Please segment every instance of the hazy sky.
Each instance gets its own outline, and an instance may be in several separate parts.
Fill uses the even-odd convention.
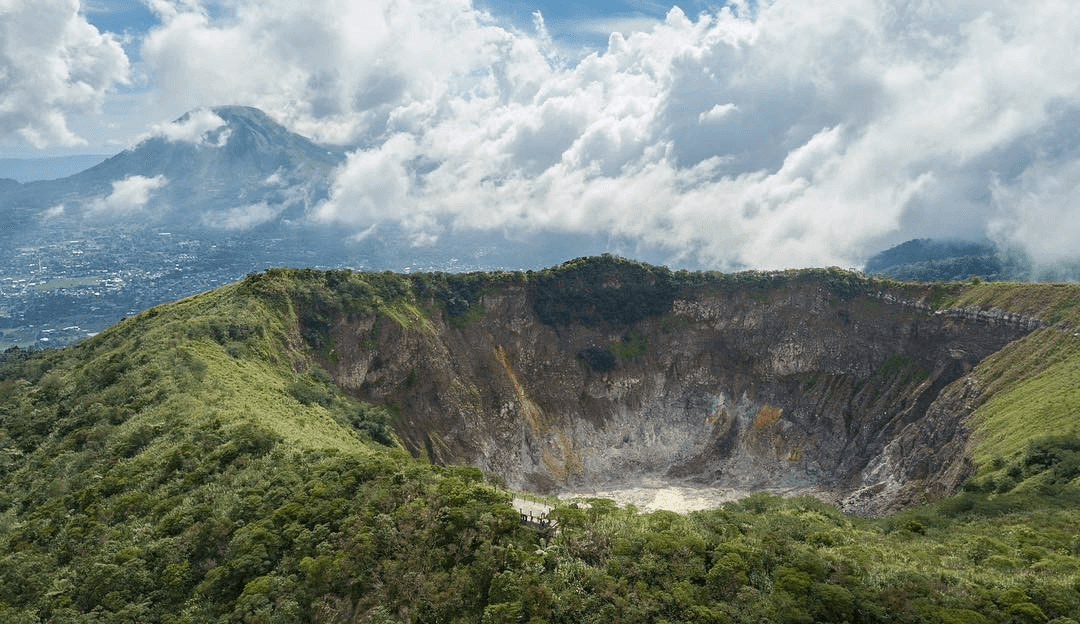
[[[531,2],[524,0],[109,0],[0,0],[0,157],[116,152],[192,108],[228,104],[256,105],[296,132],[319,140],[359,146],[339,172],[331,200],[317,207],[312,216],[363,232],[379,221],[402,220],[420,243],[451,234],[454,227],[611,233],[643,240],[714,267],[858,266],[872,252],[916,236],[983,236],[1024,247],[1043,263],[1079,257],[1080,214],[1080,4],[1069,0],[909,0],[781,0],[773,2]]]

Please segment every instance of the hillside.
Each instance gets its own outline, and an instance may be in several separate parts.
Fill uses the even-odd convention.
[[[992,281],[1080,281],[1080,266],[1066,261],[1050,264],[1035,263],[1028,253],[1020,249],[1004,247],[988,241],[979,242],[950,239],[912,239],[878,253],[869,258],[865,265],[865,272],[901,279],[927,281],[945,281],[977,278]]]
[[[699,622],[1068,622],[1080,609],[1080,435],[1074,422],[1080,403],[1080,288],[1074,285],[986,284],[910,285],[833,270],[724,275],[679,272],[608,258],[578,260],[544,272],[450,275],[271,270],[210,292],[145,311],[74,347],[31,355],[9,350],[0,377],[0,621],[276,622],[555,622],[670,621]],[[900,510],[876,519],[847,514],[808,495],[785,499],[763,492],[709,511],[640,513],[603,500],[558,506],[559,532],[544,534],[519,523],[503,483],[531,489],[610,479],[609,469],[631,477],[657,473],[717,488],[728,484],[787,493],[816,493],[862,513]]]
[[[865,272],[885,275],[902,279],[914,279],[927,281],[964,279],[974,276],[992,280],[1010,279],[1021,267],[1006,264],[1004,256],[993,243],[987,242],[923,239],[913,239],[877,253],[866,262]]]

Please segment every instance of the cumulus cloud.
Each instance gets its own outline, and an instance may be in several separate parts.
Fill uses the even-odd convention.
[[[395,221],[409,218],[409,211],[405,201],[412,182],[404,161],[412,158],[417,150],[406,135],[397,135],[383,143],[380,148],[366,151],[361,150],[351,153],[336,174],[329,201],[322,203],[317,209],[316,218],[329,222],[335,221],[355,225],[391,220]]]
[[[196,0],[153,1],[162,24],[147,36],[140,51],[164,99],[192,104],[235,101],[262,106],[294,129],[317,138],[361,144],[339,169],[329,198],[313,210],[315,218],[365,232],[384,222],[402,222],[418,244],[442,239],[456,228],[599,233],[632,238],[667,251],[672,259],[724,268],[856,264],[884,246],[919,236],[982,236],[1006,231],[1019,244],[1033,245],[1044,233],[1028,221],[1057,224],[1062,241],[1078,233],[1074,201],[1078,142],[1061,138],[1080,116],[1080,6],[1060,0],[1022,4],[997,0],[897,4],[868,0],[741,2],[691,18],[675,7],[662,22],[611,34],[606,49],[572,60],[559,55],[540,15],[531,33],[504,27],[465,0],[261,1],[237,0],[211,12]]]
[[[172,122],[155,125],[145,138],[154,137],[159,137],[172,142],[184,142],[200,145],[210,144],[214,146],[220,147],[226,144],[230,133],[227,128],[221,132],[214,132],[227,125],[225,121],[210,109],[199,108]]]
[[[163,24],[146,35],[140,51],[148,72],[154,76],[161,101],[177,106],[193,107],[210,102],[246,102],[266,109],[306,134],[332,141],[348,140],[366,133],[381,133],[391,113],[414,103],[416,113],[463,81],[469,81],[472,70],[494,61],[509,35],[482,12],[474,10],[469,0],[321,0],[304,4],[288,0],[240,0],[218,10],[230,13],[220,20],[198,1],[155,0],[151,5]]]
[[[157,190],[167,185],[168,181],[165,176],[159,175],[151,178],[139,175],[136,175],[112,182],[112,191],[109,195],[90,201],[90,207],[93,212],[115,216],[128,214],[143,209]]]
[[[119,42],[111,34],[102,34],[79,13],[79,0],[5,0],[0,3],[0,140],[19,140],[40,148],[50,145],[77,145],[84,141],[68,128],[70,115],[98,111],[107,95],[115,86],[128,83],[129,62]]]

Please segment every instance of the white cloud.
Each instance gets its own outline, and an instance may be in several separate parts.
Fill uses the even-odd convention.
[[[135,175],[112,183],[112,191],[109,195],[93,200],[90,204],[90,209],[96,213],[106,213],[111,216],[117,216],[139,211],[147,204],[155,191],[167,185],[168,181],[165,176],[159,175],[151,178],[139,175]]]
[[[216,21],[198,2],[169,2],[158,0],[152,5],[163,23],[144,39],[141,52],[149,73],[155,76],[160,100],[171,105],[193,107],[209,103],[248,103],[271,111],[305,133],[329,140],[346,140],[367,132],[381,133],[392,110],[408,102],[424,102],[443,95],[477,68],[495,60],[508,34],[471,7],[469,0],[324,0],[301,4],[290,0],[240,0],[220,9],[230,14]]]
[[[3,0],[0,4],[0,140],[16,140],[40,147],[51,145],[77,145],[84,141],[68,128],[69,115],[99,111],[108,92],[118,85],[128,83],[129,63],[118,41],[111,35],[101,33],[80,14],[78,0]]]
[[[738,111],[738,106],[732,103],[718,104],[710,109],[699,114],[698,119],[700,123],[715,123],[723,121],[727,117]]]
[[[623,35],[629,35],[636,32],[645,32],[649,31],[662,21],[655,17],[640,15],[624,16],[606,17],[568,21],[559,25],[573,33],[582,34],[607,36],[613,33],[619,33]]]
[[[245,102],[263,107],[298,131],[327,140],[354,140],[362,145],[339,170],[330,198],[314,210],[316,218],[365,232],[382,222],[404,222],[418,243],[444,238],[447,227],[606,233],[631,237],[668,249],[672,257],[726,268],[838,264],[852,267],[883,246],[917,236],[984,235],[1007,227],[1013,240],[1031,246],[1044,234],[1029,220],[1058,224],[1061,240],[1080,234],[1069,177],[1080,158],[1080,137],[1063,140],[1080,119],[1080,5],[1060,0],[1020,3],[992,0],[897,4],[871,0],[773,1],[727,8],[692,18],[673,8],[663,21],[612,30],[607,49],[571,62],[555,53],[541,17],[533,34],[505,28],[464,0],[263,0],[234,0],[209,12],[197,0],[152,2],[163,23],[144,40],[141,51],[162,101],[189,106]]]
[[[1074,158],[1061,162],[1035,162],[1012,182],[996,181],[992,186],[995,214],[990,223],[989,232],[993,240],[1025,249],[1037,267],[1049,267],[1063,262],[1074,261],[1080,256],[1077,234],[1080,230],[1080,158]]]
[[[411,218],[405,200],[412,181],[404,163],[416,152],[407,135],[398,135],[384,142],[380,148],[350,153],[345,163],[339,168],[329,199],[318,206],[315,217],[322,221],[366,226],[371,223],[406,220]]]
[[[204,145],[208,144],[218,147],[224,146],[228,139],[229,131],[213,132],[227,125],[225,121],[210,109],[199,108],[172,122],[155,125],[149,133],[148,137],[159,137],[172,142],[185,142],[197,145]]]
[[[237,207],[216,213],[202,213],[202,223],[207,226],[216,229],[235,230],[246,230],[272,220],[278,216],[283,209],[283,205],[271,206],[264,202]]]

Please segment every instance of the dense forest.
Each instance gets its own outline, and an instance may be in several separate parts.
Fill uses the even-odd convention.
[[[640,315],[660,315],[688,288],[728,288],[760,292],[792,280],[819,280],[840,297],[881,285],[850,273],[827,271],[729,275],[684,274],[605,257],[530,274],[414,275],[272,270],[205,294],[153,308],[71,348],[30,354],[10,349],[0,367],[0,622],[25,622],[828,622],[1071,623],[1080,611],[1080,399],[1080,349],[1072,331],[1078,319],[1076,291],[1030,291],[1024,285],[942,284],[937,303],[998,305],[1044,316],[1056,325],[991,362],[987,375],[1001,390],[979,415],[981,437],[972,454],[978,470],[957,495],[883,518],[850,517],[815,499],[757,494],[706,512],[645,512],[600,498],[560,503],[552,514],[558,528],[545,530],[521,523],[499,478],[469,467],[437,466],[407,454],[394,437],[395,407],[364,404],[342,393],[318,363],[335,355],[328,327],[338,315],[376,314],[412,323],[441,317],[460,324],[483,312],[482,293],[507,282],[527,286],[549,323],[592,322],[629,323]],[[606,290],[615,282],[631,284],[618,301]]]

